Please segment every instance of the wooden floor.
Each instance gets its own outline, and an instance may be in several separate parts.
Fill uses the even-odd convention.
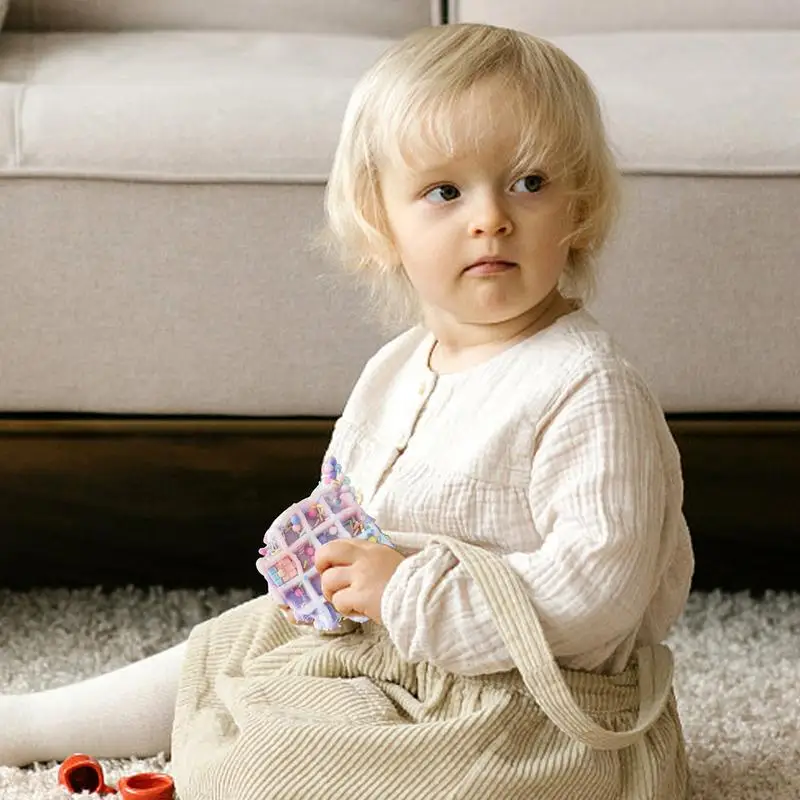
[[[281,510],[313,488],[332,427],[331,420],[153,419],[19,417],[0,418],[0,585],[22,589],[37,585],[80,586],[94,585],[237,586],[262,588],[261,580],[253,566],[264,529]],[[800,484],[800,416],[776,415],[761,418],[675,417],[668,419],[681,451],[686,486],[685,510],[694,538],[698,565],[694,587],[762,591],[769,588],[800,590],[800,513],[797,503]]]

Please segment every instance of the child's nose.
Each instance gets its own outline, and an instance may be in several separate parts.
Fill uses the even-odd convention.
[[[469,227],[469,233],[471,237],[490,236],[507,236],[512,232],[513,226],[510,218],[501,204],[495,200],[488,200],[483,202],[474,210]]]

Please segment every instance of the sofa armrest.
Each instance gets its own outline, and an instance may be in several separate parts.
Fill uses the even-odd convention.
[[[223,3],[216,0],[11,0],[8,24],[11,29],[36,31],[195,30],[260,30],[276,32],[345,34],[385,37],[400,37],[419,27],[439,21],[440,0],[321,0],[227,0]]]
[[[800,29],[800,4],[794,0],[775,0],[769,4],[758,0],[672,0],[668,3],[640,2],[636,0],[538,0],[531,2],[516,0],[448,0],[448,22],[482,22],[528,31],[544,37],[589,33],[653,30],[729,30]]]

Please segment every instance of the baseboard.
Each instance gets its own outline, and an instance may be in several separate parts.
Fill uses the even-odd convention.
[[[253,566],[263,529],[277,513],[312,487],[332,428],[332,420],[288,420],[13,416],[0,419],[0,586],[158,584],[170,586],[262,586]],[[695,588],[800,589],[800,580],[793,566],[800,555],[800,517],[795,500],[800,479],[800,415],[763,415],[759,417],[673,416],[668,419],[681,452],[686,487],[684,508],[694,537],[698,563]]]
[[[251,586],[261,533],[272,518],[314,484],[333,423],[324,420],[126,419],[107,418],[65,419],[16,418],[0,421],[0,528],[5,558],[0,565],[0,584],[17,586],[32,583],[43,585],[141,584]]]

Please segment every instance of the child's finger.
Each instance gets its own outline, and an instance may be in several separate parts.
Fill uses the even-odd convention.
[[[351,576],[349,567],[332,567],[324,571],[321,576],[321,583],[323,595],[331,603],[333,595],[350,586],[351,582]]]
[[[346,566],[353,563],[354,557],[353,540],[345,540],[335,540],[327,543],[318,550],[315,557],[315,566],[320,574],[335,566]]]
[[[330,600],[331,603],[334,607],[342,616],[347,617],[361,614],[362,610],[358,606],[360,605],[357,600],[357,592],[349,585],[344,588],[334,592]]]

